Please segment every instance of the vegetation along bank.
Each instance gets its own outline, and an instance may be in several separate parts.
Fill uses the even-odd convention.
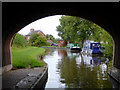
[[[44,66],[44,62],[41,60],[39,60],[39,56],[41,55],[45,55],[45,49],[43,48],[41,48],[33,46],[28,45],[28,44],[25,37],[17,33],[13,40],[12,49],[13,66],[14,69],[21,68],[29,68],[40,67]]]

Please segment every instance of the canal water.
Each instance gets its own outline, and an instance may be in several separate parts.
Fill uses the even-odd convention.
[[[48,65],[48,78],[45,89],[46,88],[112,88],[112,84],[109,79],[108,77],[107,70],[107,66],[104,62],[105,58],[104,57],[96,56],[92,57],[87,55],[84,55],[79,52],[72,52],[68,49],[49,49],[49,51],[45,57],[44,60]]]

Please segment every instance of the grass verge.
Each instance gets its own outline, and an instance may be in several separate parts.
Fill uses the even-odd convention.
[[[44,66],[44,62],[39,60],[38,61],[38,57],[41,55],[44,55],[45,53],[45,49],[44,48],[32,47],[29,47],[25,48],[12,48],[13,63],[13,68],[26,68],[31,67],[32,68],[36,67],[40,67]]]

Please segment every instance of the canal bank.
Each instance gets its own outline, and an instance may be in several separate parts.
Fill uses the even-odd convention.
[[[120,85],[120,70],[115,67],[112,67],[111,71],[109,68],[108,73],[112,78],[114,78]],[[120,86],[119,87],[120,89]]]
[[[26,69],[22,69],[12,70],[8,72],[3,74],[2,77],[2,88],[3,90],[6,89],[21,89],[25,88],[30,89],[38,88],[42,88],[44,89],[48,76],[48,68],[47,63],[45,66],[40,68]]]

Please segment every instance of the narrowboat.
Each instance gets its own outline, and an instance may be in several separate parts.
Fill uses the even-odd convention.
[[[97,42],[90,41],[86,41],[86,43],[85,41],[82,49],[82,52],[85,53],[92,55],[93,54],[103,54],[101,47],[101,44]]]
[[[74,43],[70,45],[70,50],[72,50],[73,52],[73,50],[77,51],[81,51],[81,49],[78,45],[77,43]]]

